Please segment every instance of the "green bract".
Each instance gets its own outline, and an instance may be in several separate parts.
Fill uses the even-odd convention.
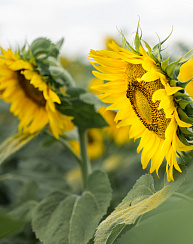
[[[49,39],[43,38],[39,38],[35,40],[34,40],[31,45],[27,46],[26,44],[20,51],[19,49],[19,54],[23,60],[26,60],[33,64],[38,73],[40,73],[43,78],[44,76],[45,82],[46,82],[54,89],[58,90],[61,87],[66,86],[66,87],[70,86],[74,86],[74,82],[71,76],[62,66],[59,61],[59,52],[64,40],[62,39],[56,43],[51,42]]]

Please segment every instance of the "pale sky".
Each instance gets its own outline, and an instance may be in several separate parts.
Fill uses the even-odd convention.
[[[106,0],[0,0],[0,46],[6,48],[24,44],[26,39],[30,44],[35,38],[42,37],[46,37],[54,41],[56,41],[63,37],[66,39],[62,49],[62,53],[72,57],[79,55],[87,58],[90,49],[102,49],[105,47],[104,42],[105,37],[112,36],[121,41],[121,37],[117,29],[121,30],[126,36],[128,40],[132,43],[140,15],[140,23],[143,33],[143,38],[149,41],[151,45],[157,44],[158,40],[157,33],[161,40],[168,36],[173,26],[173,31],[172,35],[167,43],[169,46],[176,41],[183,41],[193,47],[193,1],[191,0]]]

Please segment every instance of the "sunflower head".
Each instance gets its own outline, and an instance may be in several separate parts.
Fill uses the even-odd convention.
[[[151,160],[150,172],[156,171],[157,173],[164,159],[167,161],[166,166],[167,177],[168,181],[173,180],[173,168],[181,171],[176,159],[180,152],[192,150],[193,147],[189,144],[190,135],[192,138],[192,120],[186,112],[186,107],[192,104],[188,96],[184,93],[184,89],[177,77],[181,66],[180,60],[169,64],[169,59],[163,60],[161,53],[162,44],[166,41],[168,36],[164,41],[160,42],[152,48],[141,37],[138,32],[138,26],[134,42],[135,48],[130,45],[123,35],[123,47],[119,46],[114,42],[109,43],[110,50],[90,51],[90,57],[92,65],[99,71],[92,71],[97,78],[105,81],[104,84],[93,87],[100,92],[99,98],[103,101],[111,104],[106,110],[116,110],[115,121],[118,127],[128,126],[129,130],[129,137],[134,139],[141,138],[137,151],[138,153],[143,149],[141,156],[142,167],[145,169]],[[186,130],[189,135],[185,134]]]
[[[14,115],[18,117],[20,121],[18,129],[28,133],[34,133],[40,130],[48,124],[53,134],[57,138],[63,134],[65,130],[70,130],[74,127],[71,121],[72,117],[69,117],[62,114],[56,109],[56,104],[61,104],[61,95],[60,88],[65,85],[69,85],[62,69],[59,64],[57,59],[62,41],[55,44],[48,40],[43,38],[39,38],[32,43],[29,47],[24,46],[21,50],[14,52],[11,49],[5,50],[1,48],[2,55],[0,55],[0,95],[3,100],[11,104],[10,110]]]

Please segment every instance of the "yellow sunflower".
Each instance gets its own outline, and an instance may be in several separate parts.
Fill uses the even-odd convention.
[[[180,68],[180,72],[178,76],[178,79],[182,82],[186,82],[191,79],[193,79],[193,59],[191,59],[189,60],[183,64],[182,65]],[[192,99],[193,97],[193,80],[192,80],[186,85],[185,90],[191,97]]]
[[[108,126],[103,128],[102,130],[104,131],[111,140],[113,140],[116,145],[122,145],[129,142],[129,126],[125,126],[118,128],[116,127],[116,123],[114,120],[116,113],[115,111],[106,110],[106,107],[102,106],[103,107],[100,107],[98,111],[108,124]],[[92,88],[103,84],[103,80],[102,80],[95,78],[90,80],[88,90],[92,93],[96,95],[98,95],[101,93],[97,91],[98,90],[96,90]]]
[[[151,159],[150,173],[155,171],[157,173],[165,157],[167,162],[166,167],[167,177],[168,181],[173,180],[173,167],[177,170],[182,172],[177,162],[176,157],[178,157],[178,151],[187,151],[192,150],[192,146],[188,146],[181,142],[178,136],[178,131],[179,127],[190,127],[192,125],[181,120],[178,114],[177,106],[174,95],[183,88],[169,85],[172,79],[167,73],[167,68],[162,69],[162,67],[168,66],[164,63],[159,62],[160,52],[157,59],[148,45],[145,41],[148,51],[145,51],[140,41],[136,51],[126,42],[128,46],[124,48],[120,47],[113,41],[109,45],[110,50],[105,50],[97,51],[91,50],[90,55],[91,63],[97,71],[93,71],[93,74],[99,79],[109,82],[93,87],[102,93],[98,98],[107,103],[112,103],[106,110],[113,110],[117,111],[115,118],[118,127],[129,126],[129,132],[130,138],[141,138],[140,143],[137,149],[138,154],[143,149],[141,157],[142,168],[146,168]]]
[[[129,142],[129,136],[130,126],[124,126],[117,128],[115,120],[114,120],[116,116],[116,112],[115,111],[107,110],[106,111],[106,107],[100,107],[100,108],[98,111],[103,117],[109,125],[109,126],[103,128],[104,131],[111,140],[113,140],[116,145],[120,145],[119,146]]]
[[[10,48],[7,52],[1,48],[2,54],[0,57],[0,89],[1,93],[0,97],[6,102],[11,103],[10,110],[14,115],[18,117],[20,121],[19,126],[19,130],[29,133],[34,133],[39,131],[48,124],[53,134],[57,138],[65,133],[64,131],[73,129],[73,125],[71,121],[72,117],[69,117],[62,114],[56,109],[55,103],[60,104],[61,102],[58,96],[50,87],[45,81],[44,79],[38,72],[34,71],[34,67],[31,63],[20,58],[18,54],[14,54]]]

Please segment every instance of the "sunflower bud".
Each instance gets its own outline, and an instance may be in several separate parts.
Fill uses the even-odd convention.
[[[41,130],[48,124],[54,136],[57,138],[61,135],[63,135],[65,130],[69,130],[73,129],[72,118],[62,114],[57,110],[55,104],[61,104],[59,89],[61,86],[65,84],[65,80],[59,79],[59,75],[53,76],[51,68],[52,66],[48,59],[51,57],[56,60],[59,53],[59,47],[61,43],[55,44],[44,38],[41,38],[34,41],[28,49],[25,47],[15,53],[9,48],[7,52],[1,47],[2,54],[0,57],[0,97],[5,101],[11,104],[10,110],[14,115],[18,117],[20,121],[19,126],[19,130],[28,133],[32,134]]]

